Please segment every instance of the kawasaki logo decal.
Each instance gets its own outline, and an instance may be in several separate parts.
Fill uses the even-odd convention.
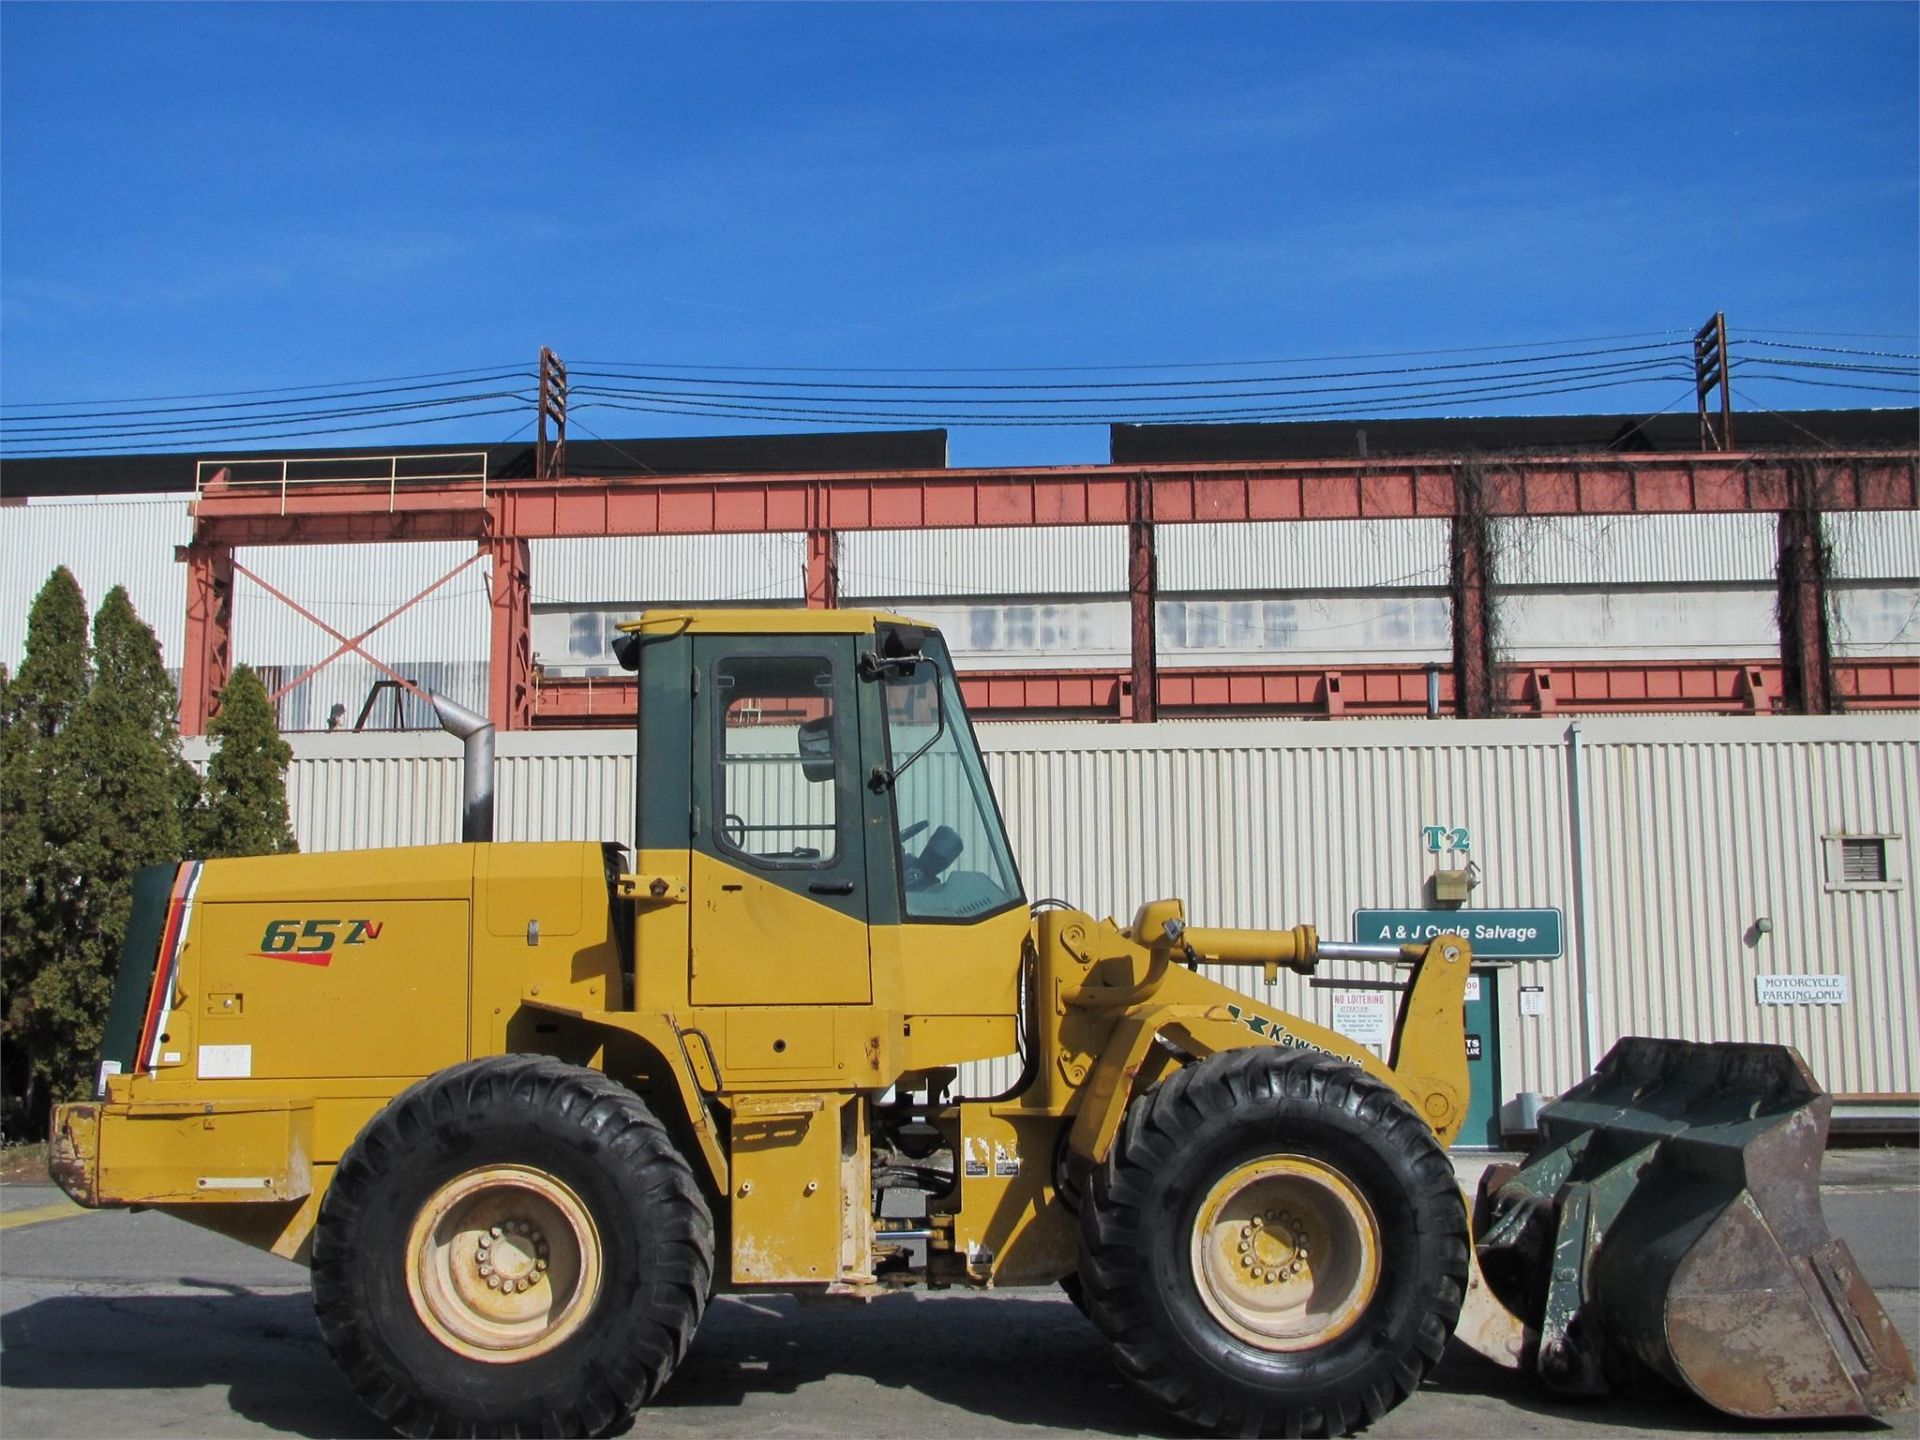
[[[1257,1037],[1270,1040],[1282,1046],[1305,1048],[1325,1054],[1333,1053],[1284,1029],[1276,1022],[1267,1017],[1243,1011],[1241,1007],[1231,1004],[1226,1007],[1229,1018],[1250,1029]]]
[[[365,919],[285,919],[268,922],[256,956],[321,966],[329,965],[337,946],[351,946],[365,944],[379,939],[385,922]]]

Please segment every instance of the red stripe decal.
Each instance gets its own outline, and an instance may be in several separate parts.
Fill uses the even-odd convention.
[[[249,952],[253,957],[285,961],[321,967],[328,966],[332,957],[331,952],[312,952],[308,953],[292,952]]]
[[[152,1056],[162,1014],[168,1008],[187,897],[200,867],[196,861],[179,866],[170,900],[161,943],[156,959],[154,978],[135,1062],[136,1073],[150,1070]]]

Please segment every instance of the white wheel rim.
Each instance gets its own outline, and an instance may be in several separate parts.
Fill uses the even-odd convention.
[[[1191,1268],[1200,1298],[1217,1321],[1236,1337],[1263,1349],[1290,1352],[1322,1347],[1354,1326],[1379,1286],[1381,1245],[1378,1224],[1363,1194],[1339,1171],[1311,1157],[1278,1154],[1239,1167],[1217,1180],[1201,1201],[1192,1233]]]
[[[419,1211],[408,1237],[406,1260],[408,1292],[417,1317],[442,1344],[468,1358],[491,1363],[518,1363],[551,1351],[581,1327],[597,1298],[603,1271],[601,1238],[585,1205],[570,1188],[547,1174],[525,1166],[501,1165],[472,1170],[442,1185]]]

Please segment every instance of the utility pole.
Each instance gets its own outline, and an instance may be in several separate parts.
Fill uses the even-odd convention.
[[[1694,339],[1695,380],[1700,429],[1700,450],[1705,451],[1726,451],[1732,449],[1730,392],[1729,385],[1725,312],[1717,312],[1697,333]],[[1708,407],[1708,395],[1717,388],[1719,393],[1717,429]]]
[[[557,479],[566,476],[567,369],[550,348],[541,347],[538,378],[536,474],[539,479]],[[556,427],[556,439],[549,445],[548,423],[551,418]]]

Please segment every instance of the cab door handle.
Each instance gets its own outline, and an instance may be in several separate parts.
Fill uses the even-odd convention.
[[[854,882],[850,880],[824,880],[809,883],[808,889],[810,893],[822,895],[851,895],[855,888]]]

